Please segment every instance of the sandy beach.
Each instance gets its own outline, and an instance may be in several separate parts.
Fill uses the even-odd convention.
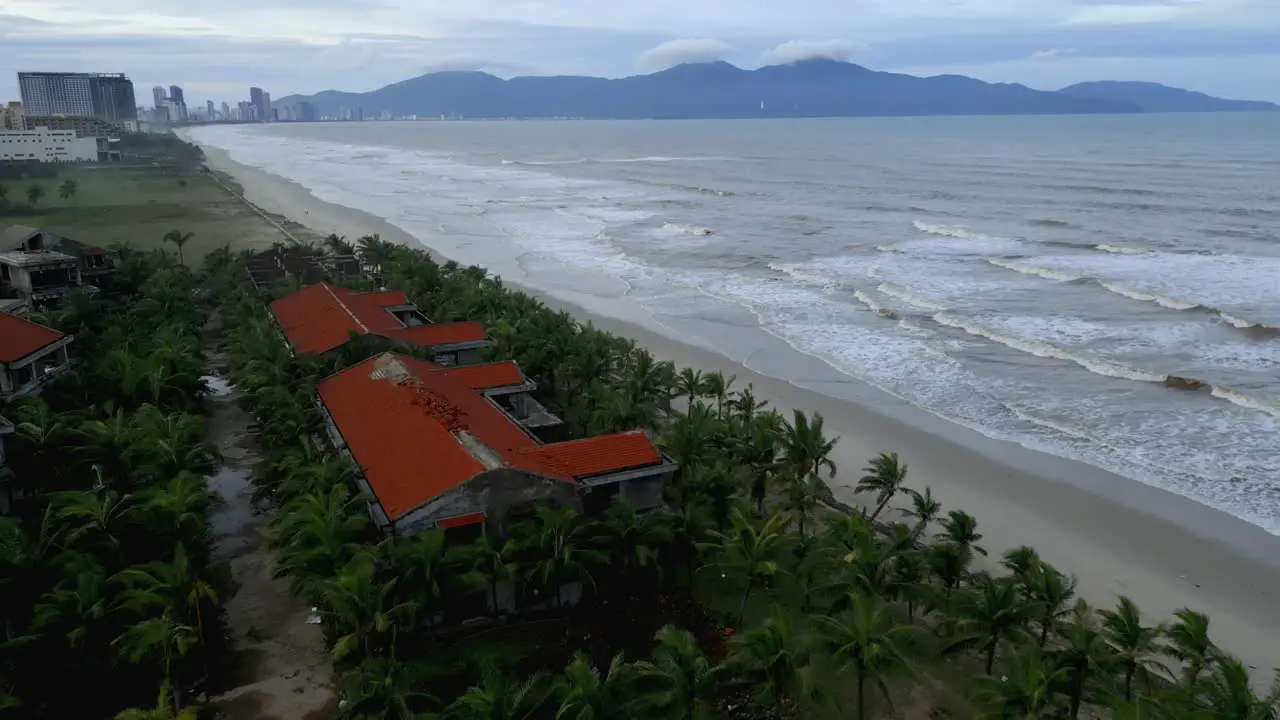
[[[1280,537],[1206,506],[1082,463],[1043,454],[951,424],[868,387],[856,393],[867,402],[844,401],[769,376],[770,366],[822,363],[797,351],[748,354],[750,368],[717,353],[680,342],[639,324],[602,316],[530,289],[548,304],[570,310],[577,318],[634,340],[665,361],[736,376],[735,387],[753,384],[757,395],[788,415],[793,408],[822,413],[828,434],[840,437],[834,459],[840,471],[830,485],[841,500],[856,502],[851,491],[868,459],[880,452],[897,451],[909,467],[910,485],[921,490],[928,485],[947,508],[961,508],[976,516],[993,564],[1006,549],[1030,544],[1059,569],[1078,577],[1080,594],[1096,605],[1111,606],[1119,593],[1131,597],[1156,622],[1183,606],[1209,613],[1214,640],[1253,667],[1258,684],[1270,683],[1272,669],[1280,666]],[[234,162],[221,150],[205,147],[208,167],[230,174],[243,188],[247,199],[267,211],[303,224],[322,236],[333,232],[351,239],[374,232],[386,239],[431,248],[431,237],[416,237],[368,213],[321,201],[298,184]],[[525,289],[518,277],[504,277],[504,282]]]

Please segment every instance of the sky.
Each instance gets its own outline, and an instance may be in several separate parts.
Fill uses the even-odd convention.
[[[581,74],[616,77],[655,71],[682,62],[725,60],[747,68],[817,57],[849,60],[872,68],[922,75],[957,73],[995,82],[1019,82],[1042,90],[1099,79],[1155,81],[1232,98],[1280,101],[1280,0],[608,0],[6,0],[0,0],[0,101],[19,98],[15,75],[19,70],[125,72],[134,80],[139,104],[149,104],[152,85],[182,85],[188,105],[248,99],[248,86],[261,86],[275,97],[330,89],[365,91],[435,70],[484,70],[499,76]]]

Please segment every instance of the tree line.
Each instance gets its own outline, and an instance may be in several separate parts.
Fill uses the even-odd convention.
[[[313,395],[314,381],[376,349],[356,342],[328,362],[290,355],[264,314],[264,302],[297,287],[285,281],[264,296],[243,280],[243,266],[229,249],[210,257],[220,317],[228,328],[227,355],[243,406],[256,418],[264,460],[254,480],[258,496],[275,507],[273,543],[295,591],[319,608],[340,675],[344,718],[632,718],[789,717],[1184,718],[1275,718],[1280,689],[1260,695],[1244,663],[1211,642],[1208,617],[1189,609],[1155,623],[1123,596],[1111,607],[1093,607],[1076,596],[1075,580],[1024,546],[977,570],[985,551],[976,518],[908,485],[906,464],[893,453],[871,458],[856,487],[865,507],[849,513],[833,505],[823,479],[834,475],[833,440],[817,414],[781,414],[723,375],[675,368],[627,340],[580,323],[474,268],[435,262],[424,253],[368,236],[353,244],[334,236],[315,251],[357,252],[387,286],[403,290],[433,321],[479,320],[497,340],[493,359],[514,359],[539,384],[539,399],[563,419],[570,437],[642,427],[653,432],[681,468],[667,489],[667,510],[639,513],[620,503],[598,517],[540,505],[503,538],[451,539],[440,531],[384,539],[369,526],[366,500],[353,492],[354,467],[325,447]],[[499,588],[513,592],[518,612],[497,614]],[[477,607],[499,615],[476,624]]]

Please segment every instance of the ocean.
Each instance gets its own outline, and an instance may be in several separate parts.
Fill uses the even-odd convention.
[[[933,415],[1001,440],[1084,462],[1177,493],[1280,535],[1280,119],[1264,115],[1146,115],[1138,116],[910,118],[752,121],[340,123],[213,127],[191,130],[196,142],[228,150],[233,159],[300,183],[319,198],[381,216],[452,259],[480,265],[543,292],[725,354],[766,374],[836,395],[869,385]],[[755,362],[769,344],[784,345],[821,362],[821,374],[792,364]]]

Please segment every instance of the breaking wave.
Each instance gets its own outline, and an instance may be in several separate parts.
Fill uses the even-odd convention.
[[[891,319],[897,319],[898,315],[895,311],[878,303],[877,301],[862,290],[856,290],[853,295],[857,299],[879,316]]]
[[[1096,244],[1094,249],[1104,252],[1116,254],[1142,254],[1149,251],[1144,248],[1107,244]]]
[[[887,283],[882,283],[878,285],[877,290],[886,295],[891,296],[926,310],[939,311],[944,310],[945,306],[936,303],[932,301],[917,295],[897,286]]]
[[[1047,268],[1031,265],[1027,263],[997,258],[988,258],[989,264],[1024,274],[1031,275],[1062,282],[1068,282],[1079,280],[1081,276]]]
[[[918,220],[914,220],[913,225],[916,229],[929,234],[956,238],[1001,241],[1010,239],[972,231],[964,228],[931,224]]]
[[[1133,299],[1146,302],[1151,302],[1166,308],[1177,310],[1189,310],[1201,307],[1197,304],[1185,302],[1132,288],[1113,281],[1097,280],[1098,284],[1111,292]]]
[[[1276,417],[1280,417],[1280,404],[1276,401],[1255,397],[1227,387],[1213,386],[1211,392],[1213,396],[1223,399],[1243,407],[1263,412]]]
[[[676,223],[665,223],[660,229],[663,233],[672,234],[679,234],[695,236],[710,236],[715,234],[715,231],[710,228]]]

